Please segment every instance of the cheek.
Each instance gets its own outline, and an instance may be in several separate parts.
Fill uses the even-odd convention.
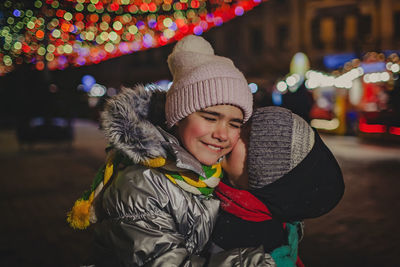
[[[201,126],[201,123],[190,123],[182,125],[182,127],[179,127],[180,136],[181,140],[185,143],[190,143],[193,139],[198,138],[204,135],[205,135],[206,129],[205,131],[206,127]]]
[[[240,129],[236,130],[231,130],[229,133],[230,141],[233,147],[234,146],[237,144],[237,143],[240,137]]]

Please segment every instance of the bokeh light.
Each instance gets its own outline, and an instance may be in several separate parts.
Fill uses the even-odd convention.
[[[66,1],[48,0],[34,0],[29,5],[24,1],[7,1],[0,3],[0,8],[4,22],[0,29],[0,75],[4,75],[14,69],[16,64],[29,61],[35,69],[42,70],[47,63],[48,70],[63,69],[70,66],[79,66],[98,63],[105,60],[141,50],[162,46],[176,41],[189,34],[201,35],[206,31],[245,13],[262,2],[258,0],[214,1],[209,3],[205,0],[136,0],[70,0]]]

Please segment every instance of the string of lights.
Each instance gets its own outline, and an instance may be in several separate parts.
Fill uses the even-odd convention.
[[[18,65],[26,63],[31,64],[38,70],[46,68],[50,70],[63,69],[70,66],[81,66],[91,64],[95,64],[108,59],[139,51],[162,46],[178,40],[189,34],[199,35],[213,27],[218,26],[250,10],[265,0],[49,0],[15,1],[6,0],[0,7],[0,75],[4,75],[14,69]]]

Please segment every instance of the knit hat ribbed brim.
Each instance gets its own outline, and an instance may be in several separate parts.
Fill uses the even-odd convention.
[[[249,187],[252,189],[260,188],[274,182],[287,173],[301,162],[311,150],[314,143],[314,133],[311,127],[300,117],[289,110],[279,107],[263,107],[254,111],[251,122],[251,127],[247,161],[249,178]]]

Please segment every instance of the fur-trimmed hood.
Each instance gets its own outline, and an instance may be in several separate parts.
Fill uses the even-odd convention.
[[[165,120],[164,107],[165,92],[155,85],[137,85],[133,88],[122,88],[121,92],[108,100],[101,115],[101,127],[109,143],[115,148],[126,154],[135,164],[159,157],[167,158],[167,153],[166,142],[165,138],[156,125],[162,124]]]
[[[122,152],[131,159],[134,164],[142,164],[152,159],[158,158],[171,159],[162,168],[170,170],[190,170],[200,175],[205,176],[204,170],[199,162],[191,154],[181,147],[178,140],[167,131],[165,116],[165,106],[166,92],[161,90],[157,85],[138,85],[132,88],[123,88],[120,93],[108,100],[104,110],[101,114],[101,127],[108,141],[112,147]]]

